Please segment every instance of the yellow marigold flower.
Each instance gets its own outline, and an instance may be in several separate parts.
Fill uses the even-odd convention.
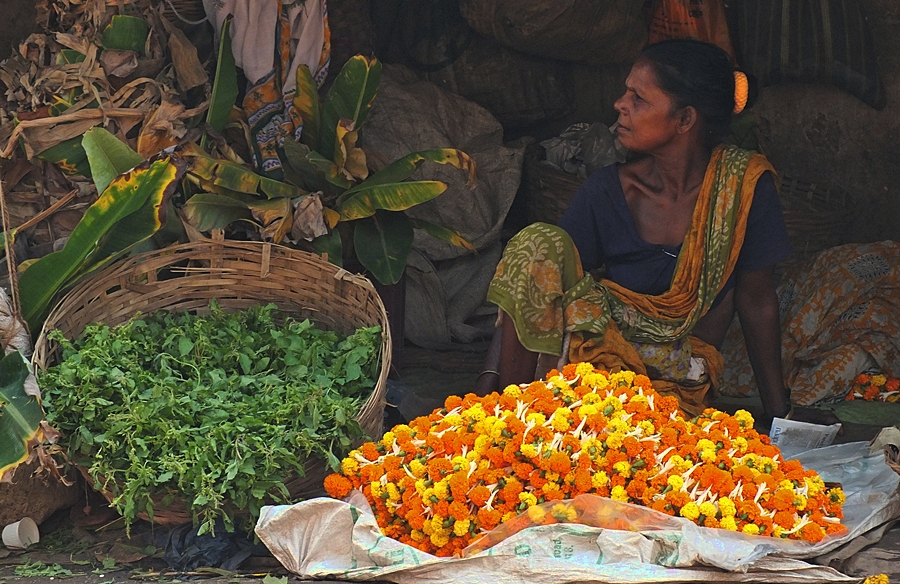
[[[423,478],[427,472],[427,468],[421,461],[417,459],[413,459],[408,466],[411,473],[418,479]]]
[[[637,404],[642,403],[649,403],[649,401],[646,395],[640,394],[636,394],[630,398],[629,403],[633,403]]]
[[[494,423],[490,430],[490,437],[495,440],[499,440],[502,436],[502,432],[507,428],[507,423],[499,419],[496,423]]]
[[[371,493],[373,498],[377,498],[381,497],[382,493],[382,484],[378,481],[373,481],[370,483]]]
[[[558,432],[565,432],[569,430],[571,424],[569,418],[571,417],[572,413],[570,409],[565,407],[560,407],[555,411],[551,417],[551,427]]]
[[[427,487],[429,488],[425,488],[422,494],[423,501],[427,501],[426,502],[430,501],[432,497],[436,496],[433,487]]]
[[[386,431],[382,437],[381,442],[383,446],[387,449],[392,449],[395,439],[395,434],[391,431]]]
[[[694,521],[699,517],[700,513],[699,507],[694,501],[689,502],[680,509],[680,515],[692,521]]]
[[[516,398],[521,397],[522,393],[521,388],[517,385],[512,384],[503,389],[503,394],[509,396]]]
[[[420,530],[413,529],[410,534],[411,539],[416,542],[419,543],[425,540],[427,536]]]
[[[450,495],[449,481],[446,479],[442,479],[444,480],[439,481],[433,485],[434,495],[440,500],[446,500]]]
[[[736,412],[733,417],[740,423],[742,427],[751,428],[753,427],[754,421],[752,414],[745,410],[736,410]]]
[[[802,511],[806,509],[808,500],[807,498],[800,494],[795,494],[795,498],[794,505],[797,509],[797,510]]]
[[[733,531],[737,531],[737,527],[736,522],[733,516],[728,516],[722,518],[719,523],[721,528],[726,529]]]
[[[357,460],[353,458],[347,457],[342,460],[341,465],[341,469],[343,474],[347,476],[356,474],[359,469],[359,464]]]
[[[631,463],[627,461],[619,461],[613,465],[613,470],[627,479],[631,476]]]
[[[759,527],[752,523],[748,523],[743,526],[742,531],[743,533],[751,535],[759,535]]]
[[[430,536],[434,531],[432,526],[433,524],[433,519],[426,519],[423,524],[423,528],[422,530],[425,536]]]
[[[468,518],[464,520],[458,520],[454,523],[453,528],[453,533],[457,536],[462,537],[468,533],[471,522]]]
[[[759,465],[764,468],[767,467],[773,468],[777,466],[773,459],[769,457],[760,457],[759,461]]]
[[[449,534],[442,531],[440,532],[435,532],[431,534],[430,539],[432,544],[437,547],[442,547],[448,543],[449,543]]]
[[[683,488],[684,482],[683,478],[679,475],[671,475],[668,477],[667,484],[668,486],[672,487],[672,490],[679,491]]]
[[[560,485],[555,482],[546,482],[542,487],[542,492],[549,493],[553,491],[560,491]]]
[[[828,490],[827,495],[831,501],[836,503],[840,505],[843,505],[846,499],[846,497],[842,489],[837,487]]]
[[[549,380],[552,386],[560,390],[564,390],[570,388],[570,386],[564,378],[560,377],[555,377]]]
[[[515,511],[510,511],[504,514],[503,514],[501,518],[500,523],[503,523],[508,521],[514,518],[518,515]]]
[[[529,507],[537,504],[537,499],[532,493],[528,492],[521,492],[518,496],[520,502],[524,503]]]
[[[593,388],[599,391],[606,389],[610,386],[610,382],[609,378],[599,373],[594,373],[586,376],[585,375],[584,384]]]
[[[632,430],[632,426],[626,421],[616,416],[610,419],[607,425],[608,432],[617,432],[626,433]]]
[[[583,378],[585,376],[594,373],[594,366],[590,363],[582,362],[577,364],[575,369],[576,375]]]
[[[420,479],[415,481],[414,485],[417,492],[420,496],[424,498],[427,489],[425,485],[424,480]]]
[[[805,477],[804,480],[806,484],[808,491],[809,496],[813,497],[825,491],[825,485],[823,480],[817,475],[813,477]]]
[[[595,414],[599,412],[599,408],[593,403],[586,403],[578,408],[577,412],[578,416],[584,418]],[[594,394],[586,394],[582,400],[583,401],[587,401],[583,399],[590,395],[596,395]]]
[[[747,452],[748,444],[746,438],[740,436],[733,439],[732,444],[733,447],[737,448],[739,454],[743,454]]]
[[[465,423],[462,416],[458,414],[451,414],[444,417],[444,422],[451,426],[461,426],[465,425]]]
[[[388,499],[391,501],[396,502],[401,499],[401,495],[396,484],[392,483],[387,483],[385,489],[388,495]]]
[[[723,517],[733,517],[736,513],[736,507],[734,503],[730,498],[726,497],[720,497],[717,502],[719,511],[720,511]]]
[[[613,412],[622,410],[622,404],[618,397],[614,396],[609,396],[604,399],[601,405],[601,409],[606,410],[607,408],[611,408]]]
[[[628,495],[624,487],[617,485],[612,490],[610,494],[611,499],[623,502],[628,502]]]
[[[787,537],[785,534],[785,528],[779,525],[775,524],[773,528],[773,537],[780,538]]]
[[[571,387],[567,387],[561,390],[560,397],[570,402],[577,400],[577,395]]]
[[[538,455],[538,451],[537,447],[533,444],[524,444],[519,448],[523,455],[529,458],[533,458]]]
[[[546,471],[544,475],[544,477],[547,481],[554,482],[558,482],[560,477],[561,476],[557,473],[553,471]]]
[[[456,456],[450,461],[454,465],[461,465],[459,466],[464,469],[469,467],[468,461],[465,457],[461,456]]]
[[[624,440],[624,434],[620,432],[614,432],[608,435],[606,442],[608,448],[615,450],[619,449],[622,445]]]
[[[778,487],[781,489],[785,489],[791,491],[793,491],[794,487],[794,485],[792,481],[787,479],[784,479],[778,483]]]
[[[476,438],[474,445],[474,451],[480,454],[484,454],[491,446],[491,440],[489,436],[481,435]]]
[[[715,450],[716,446],[711,440],[704,438],[697,441],[696,448],[698,450],[703,450],[710,449]]]
[[[480,421],[484,420],[488,415],[480,404],[476,404],[471,407],[463,411],[463,416],[469,420]]]
[[[715,517],[717,512],[716,506],[711,502],[707,501],[699,505],[699,510],[700,514],[706,517]]]
[[[560,521],[574,521],[577,516],[577,511],[573,508],[563,503],[557,503],[552,508],[551,513],[553,517]]]
[[[598,489],[601,487],[608,485],[609,481],[608,475],[604,471],[600,471],[592,474],[592,484],[593,488]]]
[[[530,521],[537,524],[542,523],[546,514],[541,506],[536,505],[528,508],[527,515]]]
[[[582,402],[585,404],[597,404],[602,402],[602,397],[595,393],[591,392],[586,394],[582,397]]]
[[[543,413],[537,412],[531,412],[526,417],[526,422],[533,422],[537,427],[542,425],[546,422],[546,418]]]
[[[713,462],[716,458],[717,455],[715,450],[709,449],[705,449],[700,451],[700,457],[703,462]]]
[[[642,431],[644,436],[652,436],[656,431],[655,427],[650,420],[644,420],[639,423],[637,427],[640,427]]]
[[[888,576],[884,573],[873,576],[867,577],[863,584],[889,584],[890,581]]]
[[[886,384],[887,380],[886,376],[882,374],[879,374],[872,377],[870,381],[870,385],[882,386]]]

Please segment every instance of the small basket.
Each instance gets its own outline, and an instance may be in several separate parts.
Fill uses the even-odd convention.
[[[390,369],[391,345],[387,314],[374,286],[365,278],[348,272],[310,253],[261,242],[205,241],[178,245],[135,256],[114,264],[77,285],[53,309],[46,321],[35,346],[33,361],[38,370],[46,370],[58,357],[58,345],[47,338],[48,332],[59,329],[67,338],[79,338],[88,324],[99,322],[112,326],[125,322],[139,312],[147,314],[160,310],[204,312],[213,298],[225,312],[243,310],[258,304],[274,303],[281,311],[296,318],[308,318],[324,329],[347,335],[362,327],[382,326],[380,376],[373,391],[355,417],[367,435],[378,438],[382,429],[387,377]],[[304,474],[288,481],[284,484],[293,499],[305,498],[323,494],[323,481],[328,472],[324,461],[312,457],[304,463]],[[193,519],[183,500],[167,504],[154,500],[154,523],[172,525],[189,522]],[[104,491],[103,495],[111,502],[114,494]]]

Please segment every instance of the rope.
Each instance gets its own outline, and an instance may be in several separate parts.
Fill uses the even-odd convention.
[[[185,18],[180,14],[173,4],[171,0],[165,0],[174,13],[176,17],[184,23],[191,25],[197,25],[205,22],[208,20],[208,16],[201,19],[196,21],[192,21]]]
[[[14,244],[14,237],[10,236],[11,230],[9,214],[2,182],[0,180],[0,215],[2,215],[2,225],[6,256],[6,261],[9,278],[10,298],[16,319],[21,320],[21,309],[19,292],[18,287],[18,276],[16,266]]]

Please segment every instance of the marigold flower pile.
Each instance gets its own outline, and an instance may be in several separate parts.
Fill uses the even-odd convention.
[[[854,400],[897,402],[900,398],[900,379],[882,374],[870,375],[872,374],[860,374],[856,379],[852,388],[846,397],[847,401]]]
[[[438,556],[454,555],[492,529],[524,512],[538,525],[546,515],[554,521],[577,520],[571,507],[566,508],[571,517],[558,517],[535,506],[588,493],[645,506],[670,515],[685,517],[701,526],[815,542],[844,528],[840,523],[844,493],[838,488],[828,489],[819,476],[796,461],[783,460],[778,449],[753,429],[753,417],[741,410],[733,416],[710,408],[694,420],[684,420],[674,397],[661,396],[652,389],[649,378],[626,371],[610,374],[583,363],[548,373],[548,380],[508,387],[500,394],[446,398],[445,408],[387,431],[379,442],[367,442],[342,461],[342,472],[327,476],[324,487],[332,497],[343,498],[353,489],[358,489],[369,499],[383,534]]]

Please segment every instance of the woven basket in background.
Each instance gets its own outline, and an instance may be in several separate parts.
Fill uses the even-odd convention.
[[[846,232],[852,210],[850,195],[839,189],[831,189],[800,179],[788,176],[782,176],[779,190],[785,221],[793,249],[792,257],[787,260],[788,264],[802,261],[827,248],[847,243]]]
[[[259,304],[274,303],[284,313],[299,319],[309,318],[322,328],[349,335],[360,327],[382,326],[380,377],[372,393],[364,403],[356,418],[367,434],[377,438],[381,435],[387,380],[391,357],[390,333],[385,309],[371,282],[360,276],[348,272],[312,254],[262,242],[208,241],[179,245],[139,255],[114,264],[81,283],[64,297],[51,312],[36,343],[33,360],[39,371],[56,363],[58,346],[46,338],[49,331],[58,329],[68,338],[79,338],[88,324],[98,322],[112,326],[125,322],[138,313],[148,314],[158,310],[206,312],[210,299],[216,299],[223,310],[235,312]],[[284,483],[293,499],[321,495],[323,481],[328,471],[324,461],[311,457],[304,465],[304,474]],[[193,518],[183,500],[168,504],[154,500],[154,523],[173,525],[190,522]],[[106,491],[102,495],[112,502],[113,493]]]

